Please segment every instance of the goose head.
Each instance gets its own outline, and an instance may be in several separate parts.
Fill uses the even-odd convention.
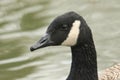
[[[31,51],[38,50],[36,49],[43,48],[49,46],[56,46],[60,45],[72,47],[73,46],[82,45],[90,42],[89,38],[90,39],[92,39],[91,36],[92,38],[91,32],[85,21],[81,16],[74,12],[69,12],[67,13],[66,13],[57,17],[52,21],[47,30],[44,36],[30,48]]]

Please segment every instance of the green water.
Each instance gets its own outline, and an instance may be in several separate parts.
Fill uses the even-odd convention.
[[[34,52],[30,52],[29,49],[32,44],[40,38],[40,36],[44,34],[47,27],[54,18],[59,15],[69,11],[75,11],[84,17],[91,28],[93,32],[98,58],[98,63],[99,71],[104,69],[112,65],[120,62],[120,0],[58,0],[60,1],[52,0],[0,0],[0,80],[65,80],[69,72],[71,59],[70,50],[69,48],[65,47],[50,47],[38,50]]]

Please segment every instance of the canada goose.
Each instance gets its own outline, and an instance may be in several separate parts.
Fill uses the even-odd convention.
[[[67,46],[71,47],[72,56],[72,60],[70,73],[67,79],[68,80],[98,80],[97,63],[96,51],[92,35],[91,30],[84,19],[83,20],[82,16],[81,16],[74,12],[69,12],[64,14],[60,16],[59,16],[53,20],[53,21],[49,26],[46,32],[46,35],[42,37],[39,41],[30,48],[31,51],[33,51],[37,49],[49,46],[55,46],[60,45]]]

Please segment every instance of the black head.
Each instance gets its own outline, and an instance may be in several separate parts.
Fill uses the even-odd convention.
[[[59,16],[53,20],[53,21],[49,26],[46,32],[46,35],[41,38],[36,44],[31,47],[31,51],[36,50],[36,49],[45,47],[49,46],[62,45],[69,46],[73,46],[87,42],[89,38],[90,35],[91,37],[91,32],[85,21],[81,16],[74,12],[69,12],[64,14],[60,16]]]

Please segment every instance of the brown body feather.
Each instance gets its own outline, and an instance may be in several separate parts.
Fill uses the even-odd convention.
[[[99,77],[99,80],[120,80],[120,63],[118,64],[117,64],[109,68],[108,68],[101,73]]]

